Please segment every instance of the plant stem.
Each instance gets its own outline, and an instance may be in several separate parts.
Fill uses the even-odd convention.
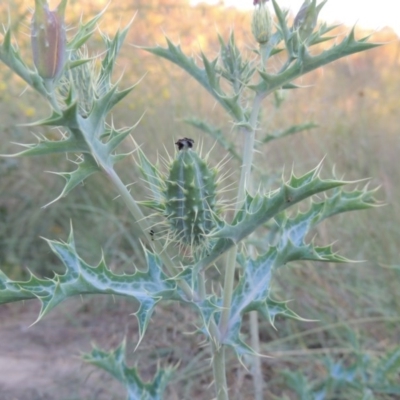
[[[244,145],[242,157],[243,161],[241,169],[241,173],[235,209],[235,216],[241,208],[245,200],[246,194],[246,190],[250,180],[254,149],[255,137],[255,132],[259,113],[264,94],[257,94],[254,100],[252,110],[249,121],[250,128],[245,127],[240,130],[243,134],[244,138]],[[223,307],[219,326],[222,338],[225,335],[228,329],[231,303],[234,285],[234,275],[236,262],[237,246],[235,244],[227,253],[225,267],[225,275],[223,291]]]
[[[264,382],[263,378],[262,369],[261,358],[257,355],[252,358],[252,366],[251,370],[253,379],[254,395],[254,400],[263,400]],[[258,319],[258,312],[254,310],[250,312],[250,317],[249,321],[250,329],[250,340],[252,348],[256,354],[260,354],[259,324]],[[256,256],[256,252],[253,244],[249,244],[248,251],[249,255],[253,260]],[[252,178],[249,183],[249,192],[251,189],[251,194],[253,194],[254,188],[254,182]]]
[[[43,84],[47,92],[42,95],[47,99],[54,111],[58,112],[56,113],[61,113],[61,110],[57,100],[54,88],[54,85],[50,82],[44,79]]]
[[[210,331],[212,338],[211,342],[211,346],[213,357],[212,359],[213,363],[213,372],[215,384],[216,392],[216,400],[229,400],[225,369],[225,346],[221,345],[219,340],[218,333],[218,328],[214,322],[213,324],[213,320],[210,325]]]
[[[161,259],[171,277],[178,275],[180,271],[175,266],[173,262],[166,252],[161,242],[157,239],[149,240],[150,225],[136,202],[113,168],[108,168],[104,170],[112,182],[134,218],[147,242]],[[180,287],[184,292],[189,300],[197,300],[197,295],[193,292],[188,283],[183,280],[179,280],[178,283]]]
[[[263,380],[261,364],[261,359],[258,355],[252,358],[252,371],[254,391],[254,400],[263,400]],[[251,346],[254,351],[258,354],[260,353],[259,328],[258,317],[258,311],[250,311],[250,324],[251,342]]]
[[[216,349],[213,349],[213,366],[214,378],[216,383],[217,395],[216,400],[228,400],[229,398],[227,390],[227,386],[225,370],[225,346],[218,345],[220,346]],[[214,344],[213,347],[217,347]]]
[[[225,260],[225,273],[223,295],[223,306],[221,313],[221,317],[219,325],[220,332],[222,337],[224,337],[228,329],[229,324],[230,310],[233,292],[235,269],[236,263],[237,245],[235,245],[227,252]]]
[[[219,335],[212,333],[213,324],[211,324],[210,330],[214,340],[212,341],[213,365],[214,376],[217,394],[217,400],[228,400],[228,391],[225,373],[225,346],[221,344],[229,328],[229,318],[234,286],[234,280],[236,264],[237,246],[236,244],[226,253],[225,270],[225,274],[223,290],[223,303],[219,325]],[[240,129],[244,136],[244,145],[240,180],[236,199],[235,216],[242,206],[245,200],[247,186],[250,180],[253,157],[256,127],[261,104],[264,97],[263,94],[257,94],[254,100],[252,111],[249,121],[250,128],[246,127]],[[218,341],[214,341],[216,337]]]
[[[199,272],[198,281],[199,286],[198,293],[199,298],[201,301],[205,299],[206,298],[206,294],[205,277],[205,272],[203,271]]]
[[[271,46],[272,45],[268,42],[267,44],[260,44],[259,49],[261,57],[262,62],[261,63],[261,68],[265,69],[266,67],[267,61],[269,57],[271,51],[273,47],[273,45]]]

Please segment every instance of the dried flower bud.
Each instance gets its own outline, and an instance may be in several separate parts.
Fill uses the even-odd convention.
[[[33,60],[39,74],[44,79],[56,79],[60,76],[64,66],[66,58],[66,33],[64,19],[65,9],[67,0],[62,0],[56,10],[50,12],[47,0],[35,0],[35,10],[31,24],[31,43],[33,54]]]
[[[272,34],[272,18],[269,9],[265,4],[264,0],[255,0],[253,4],[258,5],[254,11],[252,21],[252,32],[254,37],[259,44],[264,44],[268,42]]]

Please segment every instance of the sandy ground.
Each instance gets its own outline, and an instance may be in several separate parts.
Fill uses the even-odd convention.
[[[115,347],[123,337],[123,332],[111,322],[112,318],[106,311],[102,312],[89,313],[88,306],[81,303],[78,298],[61,305],[35,325],[29,326],[35,321],[39,307],[37,301],[30,301],[23,304],[0,305],[0,400],[95,400],[125,399],[125,392],[120,385],[105,373],[82,362],[79,356],[81,352],[90,352],[92,342],[110,342],[106,348]],[[134,324],[133,318],[125,313],[126,320]]]
[[[58,306],[36,324],[29,326],[35,321],[39,311],[39,302],[34,300],[23,303],[0,305],[0,400],[126,400],[126,392],[122,385],[107,373],[83,362],[80,357],[81,352],[91,352],[93,342],[98,347],[105,350],[116,348],[126,336],[128,345],[127,351],[128,365],[137,365],[143,380],[153,379],[158,363],[162,366],[179,366],[165,393],[165,400],[208,400],[214,398],[214,388],[210,385],[211,375],[210,355],[207,346],[201,346],[204,337],[191,334],[197,321],[195,314],[180,306],[168,304],[157,307],[143,341],[136,351],[133,350],[138,340],[137,322],[133,315],[138,305],[128,299],[118,298],[114,300],[109,296],[85,296],[83,300],[76,298],[69,299]],[[244,396],[245,388],[251,390],[249,375],[236,359],[228,361],[232,368],[229,381],[233,393],[242,393],[233,400],[251,400],[253,396]]]

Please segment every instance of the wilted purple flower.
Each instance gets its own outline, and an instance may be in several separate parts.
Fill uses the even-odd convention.
[[[58,7],[54,10],[50,12],[47,0],[35,0],[35,10],[31,24],[31,42],[33,54],[33,60],[39,74],[44,79],[56,79],[61,75],[66,59],[66,33],[64,20],[65,8],[68,0],[62,0]]]

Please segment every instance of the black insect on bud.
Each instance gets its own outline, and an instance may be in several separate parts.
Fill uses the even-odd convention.
[[[185,138],[187,137],[180,139],[175,143],[178,147],[178,150],[186,149],[190,149],[193,148],[194,140],[189,138]]]

